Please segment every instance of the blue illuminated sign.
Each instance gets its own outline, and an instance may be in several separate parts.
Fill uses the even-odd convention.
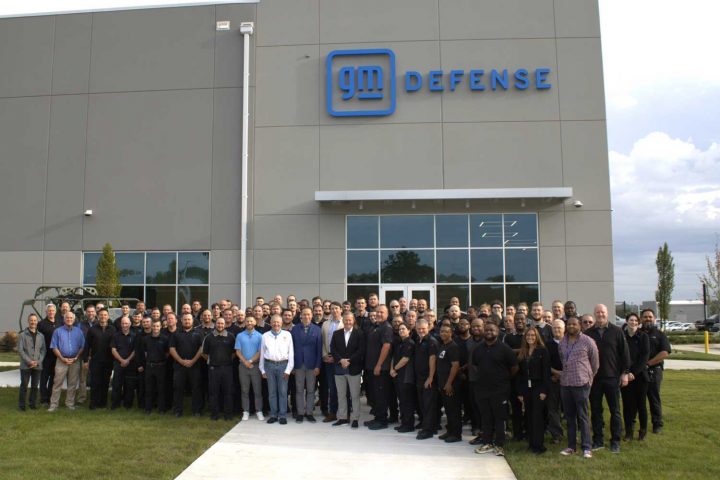
[[[338,50],[329,52],[326,63],[327,112],[333,116],[387,116],[394,112],[396,104],[395,56],[393,51],[388,49],[364,49],[360,50]],[[550,68],[539,67],[532,69],[521,68],[513,69],[504,68],[460,70],[455,68],[447,73],[441,70],[431,70],[424,75],[420,72],[409,70],[403,74],[405,92],[412,93],[425,88],[431,92],[454,92],[460,88],[475,92],[516,90],[523,91],[532,89],[540,91],[551,89],[552,85],[549,81]]]

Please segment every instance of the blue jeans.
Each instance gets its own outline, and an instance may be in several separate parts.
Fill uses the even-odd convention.
[[[286,418],[287,414],[288,386],[288,379],[283,377],[288,361],[277,363],[265,361],[265,371],[267,378],[270,408],[270,417]]]
[[[590,390],[590,386],[581,386],[577,387],[569,386],[561,386],[561,399],[568,427],[568,447],[575,451],[577,447],[577,431],[579,428],[581,435],[581,446],[583,450],[591,450],[591,442],[590,425],[588,417],[588,408],[587,404]]]

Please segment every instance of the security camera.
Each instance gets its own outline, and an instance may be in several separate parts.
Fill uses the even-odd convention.
[[[89,209],[84,211],[84,216],[89,217],[93,215],[93,210],[91,209]]]
[[[581,201],[577,200],[576,201],[572,203],[574,207],[579,208],[583,207],[583,203]]]

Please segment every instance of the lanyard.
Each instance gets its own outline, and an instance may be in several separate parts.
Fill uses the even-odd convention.
[[[569,341],[567,342],[568,346],[568,350],[565,355],[565,363],[567,364],[569,361],[569,359],[574,349],[578,342],[578,339],[576,339],[574,343],[573,343],[571,347]]]

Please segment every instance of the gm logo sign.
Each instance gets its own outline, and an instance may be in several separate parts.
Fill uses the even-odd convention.
[[[359,50],[336,50],[328,54],[326,66],[327,104],[327,110],[330,115],[338,117],[355,116],[387,116],[394,112],[396,104],[396,83],[395,56],[392,50],[386,49],[363,49]]]

